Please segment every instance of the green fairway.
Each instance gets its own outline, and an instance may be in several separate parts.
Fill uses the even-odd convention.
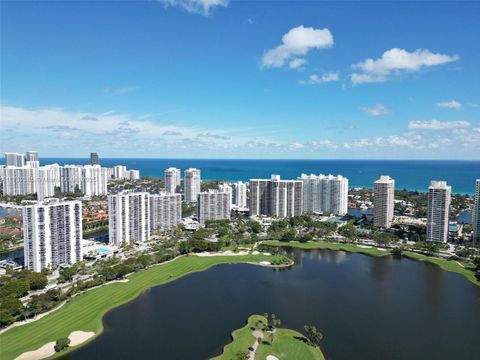
[[[415,260],[428,262],[440,266],[444,270],[454,272],[462,275],[475,285],[480,286],[480,281],[476,279],[474,271],[468,268],[460,266],[456,261],[444,259],[443,258],[431,257],[424,255],[412,252],[407,251],[402,254],[407,257]]]
[[[272,240],[262,242],[266,245],[277,246],[292,247],[304,249],[320,249],[341,250],[354,253],[360,253],[368,255],[377,256],[383,256],[391,254],[388,250],[384,251],[378,249],[374,247],[369,248],[365,248],[354,244],[348,244],[331,242],[323,241],[312,241],[303,243],[299,242],[284,242],[273,240]]]
[[[268,340],[265,334],[266,342],[259,345],[256,352],[255,360],[265,360],[268,355],[273,355],[282,360],[324,360],[324,357],[320,349],[307,344],[302,334],[293,330],[282,328],[277,328],[275,334],[275,338],[272,345],[268,344]],[[257,326],[257,322],[260,321],[264,324],[266,324],[265,316],[255,315],[250,316],[246,325],[232,333],[233,341],[224,347],[223,353],[211,360],[233,360],[238,359],[239,352],[248,353],[249,348],[255,343],[255,339],[252,333],[253,329],[261,329],[263,326]]]
[[[261,321],[265,322],[266,320],[263,316],[257,315],[253,315],[248,318],[247,324],[243,327],[232,332],[232,337],[233,341],[225,346],[223,350],[222,354],[212,359],[213,360],[228,360],[237,359],[237,354],[240,352],[249,352],[248,348],[252,346],[256,340],[252,334],[252,328],[256,328],[257,321]]]
[[[55,341],[62,337],[66,337],[74,330],[94,331],[97,337],[103,330],[102,317],[110,310],[135,298],[146,289],[172,281],[190,273],[205,270],[218,264],[249,262],[256,263],[263,261],[271,261],[276,257],[263,255],[246,255],[244,256],[221,256],[209,257],[187,256],[179,258],[171,262],[159,265],[131,275],[128,282],[109,284],[86,292],[75,297],[58,310],[34,322],[13,328],[0,335],[0,359],[5,360],[13,359],[25,351],[34,350],[51,341]]]

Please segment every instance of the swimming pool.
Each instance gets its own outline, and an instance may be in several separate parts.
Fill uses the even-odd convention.
[[[112,250],[105,248],[99,248],[95,250],[99,253],[103,253],[101,254],[109,252]]]

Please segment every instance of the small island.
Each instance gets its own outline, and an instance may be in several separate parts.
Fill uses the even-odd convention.
[[[265,314],[263,315],[253,315],[249,317],[245,326],[232,332],[232,337],[233,341],[224,347],[222,354],[210,360],[286,360],[291,359],[314,360],[324,360],[325,358],[318,345],[323,335],[313,326],[305,326],[305,335],[293,330],[281,327],[281,322],[273,313],[271,316]]]

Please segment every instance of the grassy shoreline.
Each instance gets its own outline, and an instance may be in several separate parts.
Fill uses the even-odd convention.
[[[276,329],[274,344],[268,344],[260,343],[255,354],[255,359],[261,360],[265,360],[268,355],[273,355],[280,359],[325,360],[324,356],[320,348],[312,346],[303,341],[304,337],[302,334],[294,330],[280,327]],[[248,352],[248,348],[252,346],[256,340],[252,333],[254,328],[257,330],[262,329],[257,326],[257,322],[267,324],[266,317],[259,315],[251,315],[248,319],[246,325],[241,328],[235,330],[231,333],[232,341],[224,346],[222,354],[211,359],[212,360],[229,360],[237,358],[238,352]]]
[[[320,249],[341,250],[353,253],[361,253],[367,255],[380,257],[383,256],[390,255],[390,251],[381,251],[374,247],[370,248],[364,248],[354,244],[335,243],[323,241],[314,241],[305,243],[295,242],[284,242],[273,240],[269,240],[262,243],[270,246],[289,247],[304,249]],[[436,257],[432,257],[409,251],[405,251],[402,255],[408,258],[414,260],[426,262],[436,265],[446,271],[454,272],[463,276],[469,281],[475,285],[480,287],[480,282],[476,279],[474,271],[466,267],[464,267],[455,261]]]
[[[55,341],[59,338],[68,336],[73,330],[94,331],[96,336],[91,338],[86,342],[54,355],[53,357],[64,355],[91,341],[103,332],[103,316],[110,310],[133,300],[149,288],[170,282],[189,274],[206,270],[216,265],[232,263],[259,263],[263,261],[272,261],[276,257],[258,254],[258,255],[201,257],[197,256],[184,256],[170,262],[161,264],[133,274],[128,277],[129,282],[118,282],[99,287],[78,295],[56,311],[34,322],[14,327],[0,335],[0,358],[4,360],[13,359],[25,352],[37,349],[50,341]]]

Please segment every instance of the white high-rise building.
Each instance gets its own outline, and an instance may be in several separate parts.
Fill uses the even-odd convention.
[[[230,196],[227,192],[223,192],[219,190],[211,190],[204,192],[200,192],[198,195],[198,221],[202,224],[204,224],[206,220],[215,220],[230,219],[230,213],[231,209],[230,204]]]
[[[83,167],[82,176],[81,191],[87,196],[107,195],[107,175],[106,170],[99,165],[84,165]]]
[[[166,191],[173,194],[174,193],[179,193],[180,191],[180,185],[181,181],[180,176],[180,169],[172,167],[169,168],[164,170],[164,179],[165,187]]]
[[[82,260],[82,205],[80,201],[70,201],[60,202],[56,200],[23,207],[24,254],[25,267],[32,271],[39,272],[43,269],[49,267],[56,267],[60,265],[71,265]]]
[[[201,190],[201,173],[199,169],[194,168],[190,168],[185,170],[184,175],[184,194],[186,202],[197,202],[197,197]]]
[[[330,175],[326,176],[322,174],[318,175],[308,175],[302,174],[298,179],[303,182],[303,200],[304,212],[320,212],[326,214],[345,215],[348,210],[348,179],[340,175],[336,176]]]
[[[3,168],[2,188],[3,190],[3,195],[7,195],[11,196],[32,194],[36,193],[35,184],[36,173],[34,168],[24,166],[20,167],[14,166],[7,166]]]
[[[83,166],[79,165],[65,165],[60,168],[60,186],[61,192],[70,193],[81,192],[84,181],[83,180]]]
[[[125,179],[128,177],[127,170],[126,166],[120,165],[116,165],[118,166],[114,166],[113,170],[114,174],[113,175],[114,179]]]
[[[428,191],[427,218],[427,241],[437,241],[446,243],[448,239],[449,216],[451,197],[451,186],[447,185],[447,181],[431,181]]]
[[[24,154],[16,153],[5,153],[5,164],[6,166],[23,167],[25,164],[25,158]]]
[[[473,223],[472,221],[474,233],[473,234],[473,241],[477,243],[480,243],[480,179],[476,179],[475,190],[475,199],[473,213]]]
[[[220,183],[218,190],[221,192],[227,193],[229,196],[229,205],[230,209],[232,207],[233,199],[233,189],[230,185],[226,183],[222,183],[221,185]]]
[[[45,198],[54,196],[55,192],[55,186],[58,180],[58,167],[56,163],[52,165],[48,165],[34,169],[35,183],[35,190],[37,194],[37,199],[40,201],[44,200]]]
[[[21,167],[11,166],[3,167],[1,177],[3,194],[11,196],[20,195],[37,194],[37,199],[42,200],[47,197],[53,196],[59,181],[59,177],[58,164],[54,164],[38,167],[38,161],[28,161],[26,165]]]
[[[392,223],[394,214],[394,198],[395,180],[387,176],[382,175],[379,179],[374,182],[374,197],[373,201],[374,207],[373,211],[374,213],[374,226],[386,228],[390,227]]]
[[[269,215],[279,217],[289,217],[303,214],[303,182],[300,180],[281,180],[279,175],[272,175],[271,179],[251,179],[249,183],[250,187],[250,214],[254,216],[263,215]]]
[[[125,243],[130,244],[130,243],[147,241],[150,237],[150,211],[149,194],[146,192],[139,192],[125,191],[117,194],[108,196],[109,222],[109,238],[110,244],[118,247]]]
[[[182,206],[181,194],[173,194],[167,192],[163,193],[150,195],[150,222],[152,230],[161,228],[162,229],[169,229],[179,224],[182,219]]]
[[[139,180],[140,178],[140,172],[139,170],[135,170],[131,169],[133,170],[128,170],[128,179],[133,180]]]
[[[26,161],[39,161],[39,156],[37,151],[27,151],[26,155],[25,157]]]
[[[247,188],[246,184],[240,181],[233,184],[234,187],[233,190],[233,205],[237,208],[246,208],[247,206]]]

